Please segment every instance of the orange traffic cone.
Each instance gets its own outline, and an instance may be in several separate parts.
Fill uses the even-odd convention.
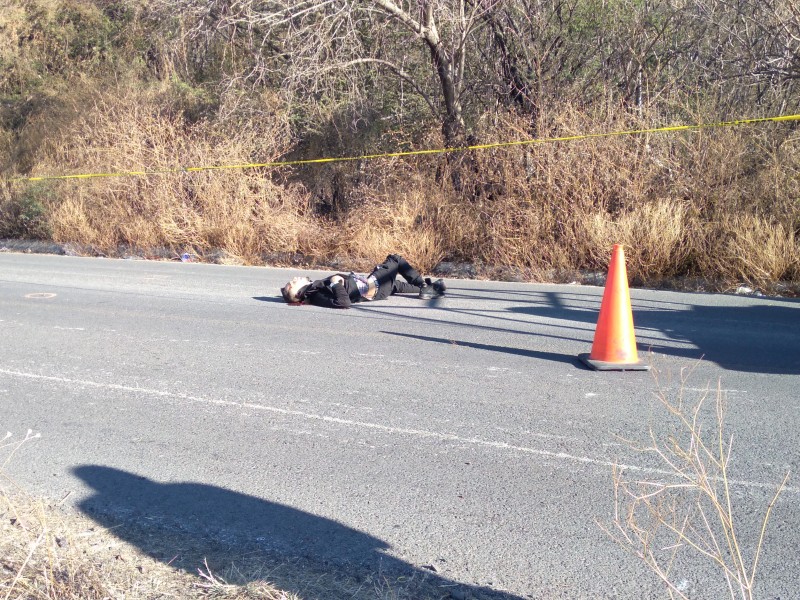
[[[589,355],[583,354],[578,357],[590,367],[596,370],[648,370],[649,366],[641,363],[638,358],[623,247],[617,243],[613,248],[612,256],[591,352]]]

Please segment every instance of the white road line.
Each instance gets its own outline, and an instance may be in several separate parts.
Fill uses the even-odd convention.
[[[601,459],[515,445],[503,442],[432,431],[398,427],[348,419],[246,402],[239,402],[201,397],[142,387],[67,378],[0,369],[0,374],[21,378],[34,379],[82,386],[131,392],[221,406],[239,407],[312,420],[380,431],[388,433],[423,438],[429,438],[501,450],[505,450],[592,465],[650,474],[674,477],[674,473],[668,470],[617,463]],[[745,487],[772,490],[776,490],[776,485],[752,481],[728,479],[729,484]],[[785,486],[782,492],[795,494],[800,493],[800,487]]]

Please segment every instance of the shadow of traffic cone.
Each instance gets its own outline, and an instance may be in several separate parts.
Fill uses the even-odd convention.
[[[617,243],[613,248],[611,261],[602,301],[591,353],[579,355],[580,359],[591,368],[597,370],[648,370],[649,366],[641,363],[638,358],[623,247]]]

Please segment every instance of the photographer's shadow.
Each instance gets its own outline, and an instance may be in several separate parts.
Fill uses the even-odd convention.
[[[95,492],[78,505],[87,516],[152,558],[193,574],[207,561],[212,570],[246,559],[259,580],[265,576],[279,588],[307,599],[362,598],[359,588],[373,591],[363,597],[375,597],[374,583],[400,588],[410,598],[467,598],[499,600],[521,600],[516,596],[488,589],[458,584],[438,576],[434,571],[413,566],[387,554],[389,546],[386,542],[332,520],[276,503],[211,485],[196,483],[161,483],[123,470],[95,465],[82,465],[72,472]],[[237,573],[247,579],[248,568],[240,568]],[[331,583],[322,593],[318,587],[326,581]]]

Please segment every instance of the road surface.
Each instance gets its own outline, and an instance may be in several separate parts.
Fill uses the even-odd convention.
[[[692,403],[705,394],[711,410],[718,384],[727,403],[726,430],[735,436],[730,472],[742,547],[751,554],[759,535],[758,519],[784,475],[800,466],[800,303],[793,299],[630,290],[640,357],[654,367],[652,372],[594,372],[576,359],[590,350],[603,288],[452,280],[445,299],[427,302],[402,296],[341,311],[281,303],[278,290],[297,270],[2,253],[0,257],[0,425],[20,439],[28,428],[42,435],[19,450],[5,471],[32,493],[63,499],[153,556],[189,569],[202,564],[202,548],[224,546],[231,554],[263,555],[266,565],[296,560],[309,569],[369,577],[378,573],[400,586],[417,578],[455,597],[538,598],[666,598],[662,583],[599,529],[613,517],[612,465],[625,464],[634,478],[670,480],[654,456],[634,451],[624,440],[646,440],[650,428],[663,433],[668,416],[657,396]],[[800,484],[791,478],[772,514],[756,587],[760,598],[800,598],[797,554]],[[701,561],[689,560],[674,577],[690,597],[717,597],[719,577]],[[302,592],[301,577],[277,573],[274,578],[286,589]],[[713,430],[713,414],[702,412]]]

